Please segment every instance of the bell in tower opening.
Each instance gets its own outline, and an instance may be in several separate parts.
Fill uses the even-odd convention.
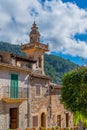
[[[40,41],[40,34],[38,30],[38,28],[35,22],[35,20],[31,29],[30,36],[29,34],[30,38],[30,43],[39,43]]]

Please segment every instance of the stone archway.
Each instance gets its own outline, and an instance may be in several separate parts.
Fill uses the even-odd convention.
[[[46,115],[43,111],[41,114],[41,127],[46,127]]]

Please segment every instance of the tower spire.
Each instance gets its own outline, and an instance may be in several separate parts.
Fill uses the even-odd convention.
[[[30,35],[30,43],[37,43],[38,42],[39,44],[40,40],[40,34],[38,30],[38,28],[35,22],[35,19],[34,22],[31,28],[31,31],[29,37]]]
[[[35,16],[34,18],[34,24],[35,22]]]

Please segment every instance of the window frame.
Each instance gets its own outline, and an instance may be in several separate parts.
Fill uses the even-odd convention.
[[[61,126],[61,115],[59,115],[61,114],[57,115],[57,124],[60,128]]]
[[[34,115],[32,116],[32,124],[34,127],[38,127],[38,120],[39,120],[38,115]],[[34,122],[34,119],[35,119],[35,122]],[[36,118],[36,119],[35,119]]]
[[[12,98],[19,98],[19,75],[15,73],[10,73],[10,84],[9,91],[10,89],[9,97]],[[14,90],[14,91],[13,92],[13,90]]]
[[[42,85],[40,84],[36,84],[35,87],[35,97],[41,97],[42,95]],[[37,92],[38,90],[37,89],[38,86],[40,93],[38,95]]]

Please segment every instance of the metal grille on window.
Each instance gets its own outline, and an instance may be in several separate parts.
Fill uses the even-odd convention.
[[[36,85],[36,94],[38,97],[41,93],[40,89],[40,85]]]
[[[61,115],[58,115],[57,118],[57,124],[60,128],[61,126]]]
[[[36,127],[38,126],[38,116],[33,116],[33,126]]]

